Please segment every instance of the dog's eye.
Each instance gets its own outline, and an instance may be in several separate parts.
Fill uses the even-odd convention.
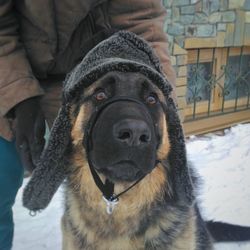
[[[146,97],[146,103],[152,105],[157,103],[157,96],[154,94],[150,94],[150,95]]]
[[[98,101],[102,101],[107,99],[108,98],[106,93],[102,90],[100,90],[94,95],[96,100]]]

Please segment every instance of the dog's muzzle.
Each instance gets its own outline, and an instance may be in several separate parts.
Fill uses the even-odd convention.
[[[156,157],[156,152],[158,143],[155,126],[152,118],[145,104],[136,99],[124,97],[120,97],[108,101],[101,106],[92,116],[88,125],[86,142],[88,146],[87,152],[89,161],[93,164],[94,169],[103,174],[112,181],[134,181],[152,171],[155,165]]]

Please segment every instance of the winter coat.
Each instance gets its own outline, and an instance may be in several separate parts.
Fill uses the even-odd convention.
[[[170,58],[167,51],[167,39],[163,29],[165,15],[165,11],[161,0],[136,0],[132,1],[122,0],[63,0],[59,1],[45,0],[41,1],[25,0],[2,0],[0,3],[0,135],[7,139],[11,139],[10,127],[8,125],[6,119],[3,119],[13,107],[20,102],[30,97],[39,96],[44,94],[43,88],[39,82],[42,81],[46,83],[46,79],[57,78],[64,78],[67,73],[75,66],[98,41],[102,40],[110,30],[120,30],[124,29],[134,32],[148,41],[155,50],[160,59],[164,73],[173,86],[176,78],[170,63]]]

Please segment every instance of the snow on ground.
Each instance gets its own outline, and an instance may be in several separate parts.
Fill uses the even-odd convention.
[[[187,150],[189,158],[197,170],[203,181],[200,192],[199,198],[201,203],[200,207],[204,218],[211,219],[248,226],[250,226],[250,124],[238,125],[230,129],[225,130],[224,135],[211,134],[197,137],[192,137],[187,140]],[[21,203],[22,187],[19,191],[14,209],[15,233],[13,250],[41,250],[46,249],[53,250],[57,250],[61,249],[61,243],[60,220],[63,210],[63,201],[62,188],[57,192],[48,208],[34,217],[30,216],[28,211],[22,207]],[[246,243],[224,243],[216,244],[216,250],[250,250],[250,242]],[[26,178],[23,186],[28,182]]]
[[[188,140],[187,147],[188,155],[202,179],[202,183],[199,197],[201,210],[204,218],[247,226],[250,226],[250,124],[245,124],[236,126],[230,129],[226,129],[223,136],[213,135],[212,134],[200,137],[192,137]],[[217,244],[216,250],[250,250],[250,242],[247,243]]]

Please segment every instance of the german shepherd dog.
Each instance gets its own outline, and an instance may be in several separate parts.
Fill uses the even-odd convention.
[[[128,250],[133,249],[211,249],[211,243],[209,235],[200,217],[195,203],[188,201],[185,195],[175,189],[175,179],[170,168],[169,159],[170,150],[175,150],[175,146],[171,140],[168,122],[170,113],[162,92],[148,79],[140,73],[132,73],[110,72],[85,90],[83,100],[75,112],[77,115],[71,132],[72,142],[72,151],[69,155],[71,164],[72,172],[68,179],[66,191],[66,209],[62,220],[63,236],[63,245],[65,250],[82,249]],[[90,137],[92,148],[89,154],[94,167],[98,172],[103,181],[107,178],[115,184],[114,193],[119,194],[142,176],[146,176],[138,184],[119,197],[119,201],[110,215],[106,213],[106,204],[100,196],[100,192],[92,176],[86,153],[84,132],[94,111],[110,99],[114,99],[101,112],[92,126]],[[176,185],[185,185],[187,176],[182,176],[180,182]]]
[[[176,250],[201,250],[212,249],[213,239],[209,231],[214,235],[213,223],[206,224],[200,216],[195,197],[195,188],[197,181],[192,169],[187,163],[184,138],[176,109],[170,97],[166,98],[166,92],[156,83],[158,75],[152,70],[154,76],[140,68],[130,68],[128,63],[122,68],[120,60],[117,67],[110,64],[106,71],[101,70],[101,75],[91,73],[91,77],[78,81],[86,85],[83,89],[80,85],[74,86],[75,95],[68,111],[67,120],[59,124],[61,130],[68,126],[69,135],[67,140],[67,133],[59,136],[57,132],[54,137],[66,140],[67,147],[63,152],[68,171],[65,189],[65,212],[62,219],[63,245],[63,250],[78,250],[82,249],[97,250],[134,250],[138,249],[155,250],[165,249]],[[109,45],[114,47],[114,39],[119,39],[119,47],[114,55],[125,56],[138,48],[143,51],[140,57],[144,58],[151,51],[145,49],[145,42],[134,35],[126,32],[122,32],[110,39]],[[105,43],[98,46],[100,54],[107,49],[111,54],[115,49],[111,49]],[[222,223],[216,233],[226,229]],[[61,148],[56,146],[50,150],[60,152]],[[136,46],[132,50],[127,49],[128,40],[130,41],[129,46]],[[125,53],[119,52],[124,41]],[[34,186],[38,185],[41,178],[37,178]],[[26,193],[30,192],[32,186],[28,186]],[[50,154],[45,154],[44,159],[50,158]],[[71,78],[81,75],[72,73]],[[24,202],[27,207],[31,207],[28,201]],[[93,57],[91,62],[101,57]],[[139,57],[139,49],[135,55]],[[87,67],[90,62],[87,57]],[[37,205],[33,210],[39,209]],[[108,63],[114,63],[110,59]],[[38,174],[44,174],[47,170]],[[70,77],[66,82],[70,82]]]

